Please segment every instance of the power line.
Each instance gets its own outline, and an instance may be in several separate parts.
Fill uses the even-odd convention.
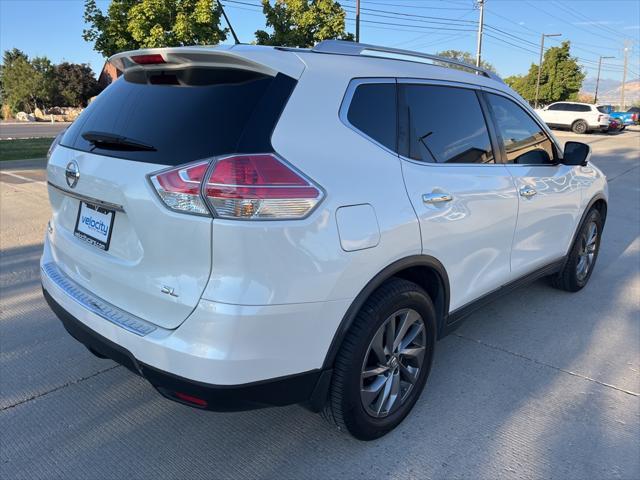
[[[456,10],[460,11],[467,10],[473,10],[472,8],[458,7],[439,7],[420,5],[398,4],[399,3],[380,2],[367,0],[367,4],[374,5],[393,6],[403,8],[419,9],[440,10]],[[355,2],[355,0],[347,0],[345,1]]]

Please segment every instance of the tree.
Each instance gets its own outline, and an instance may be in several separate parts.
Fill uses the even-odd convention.
[[[570,56],[570,42],[566,41],[559,46],[550,48],[544,54],[540,78],[539,101],[543,105],[559,101],[576,99],[583,82],[585,75],[575,58]],[[519,93],[525,99],[531,103],[535,101],[535,94],[538,71],[538,65],[532,64],[527,75],[513,76],[504,79],[506,83]]]
[[[273,29],[272,34],[259,29],[255,34],[258,44],[297,47],[310,47],[323,40],[334,39],[353,40],[353,34],[346,34],[345,27],[346,13],[339,3],[333,0],[276,0],[273,6],[269,0],[262,0],[263,9],[266,19],[266,25]]]
[[[470,65],[475,66],[476,62],[475,56],[470,53],[465,51],[451,50],[446,50],[437,53],[438,56],[449,58],[465,63]],[[495,67],[491,64],[481,59],[480,66],[483,68],[492,72],[496,73]]]
[[[4,52],[0,80],[3,102],[8,105],[12,112],[23,110],[30,112],[49,102],[51,97],[50,92],[52,66],[50,61],[44,57],[37,57],[30,61],[27,55],[15,48]]]
[[[121,51],[143,48],[166,47],[175,46],[216,44],[226,39],[227,29],[220,29],[220,13],[217,0],[112,0],[105,15],[97,6],[96,0],[85,0],[84,21],[91,26],[83,31],[83,37],[86,41],[94,42],[94,49],[107,57]]]
[[[54,71],[54,92],[53,101],[56,105],[65,106],[75,106],[77,107],[86,105],[89,99],[98,93],[99,90],[98,83],[89,65],[85,64],[76,64],[65,62],[55,66]]]

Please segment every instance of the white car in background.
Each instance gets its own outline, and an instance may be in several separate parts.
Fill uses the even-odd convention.
[[[549,127],[556,128],[570,128],[574,133],[583,134],[593,131],[607,132],[609,128],[610,118],[603,106],[574,102],[555,102],[541,109],[536,109],[536,112]]]

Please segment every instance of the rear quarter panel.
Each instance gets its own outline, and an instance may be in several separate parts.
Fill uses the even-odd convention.
[[[310,54],[304,58],[307,66],[282,115],[272,137],[272,143],[276,152],[322,187],[325,192],[325,199],[306,220],[247,222],[214,220],[212,277],[203,297],[209,300],[234,304],[255,305],[313,302],[354,298],[377,273],[396,260],[421,253],[421,238],[416,216],[407,196],[398,157],[379,147],[342,123],[339,117],[339,111],[354,68],[338,68],[335,56]],[[355,251],[345,251],[341,246],[335,213],[341,206],[371,204],[378,222],[380,238],[376,246]],[[368,68],[369,62],[361,62],[358,74],[363,77],[380,76],[379,69]],[[341,58],[337,60],[357,62],[361,59]]]

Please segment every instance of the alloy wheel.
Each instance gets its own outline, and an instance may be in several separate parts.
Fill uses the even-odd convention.
[[[368,414],[374,417],[380,418],[385,417],[397,410],[408,398],[420,375],[425,357],[426,343],[426,334],[424,320],[418,312],[412,309],[401,309],[389,316],[376,332],[366,352],[361,372],[360,390],[362,404]]]
[[[597,224],[594,222],[590,222],[581,238],[580,248],[578,252],[578,262],[576,268],[576,275],[579,281],[584,281],[588,274],[594,262],[597,248],[598,230]]]

